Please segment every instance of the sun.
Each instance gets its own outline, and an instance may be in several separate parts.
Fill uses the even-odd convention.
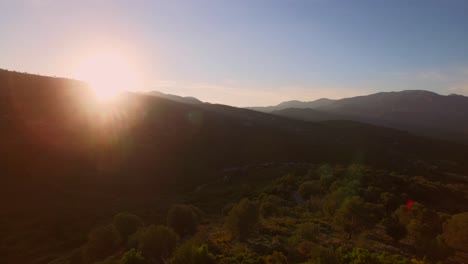
[[[97,98],[102,101],[107,101],[114,98],[123,92],[139,89],[141,83],[141,79],[135,64],[130,60],[121,54],[106,52],[99,52],[83,58],[78,62],[75,71],[75,77],[90,84]]]

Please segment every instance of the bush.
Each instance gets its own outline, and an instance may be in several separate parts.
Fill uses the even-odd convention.
[[[142,221],[138,216],[125,212],[118,214],[114,216],[113,221],[113,223],[116,228],[120,234],[121,237],[124,242],[127,241],[129,236],[136,232],[139,228],[143,226],[143,222]]]
[[[255,252],[242,245],[235,245],[228,253],[227,251],[228,255],[221,259],[220,263],[231,264],[260,264],[264,263],[262,257]]]
[[[468,213],[457,214],[452,216],[443,226],[443,233],[442,237],[449,246],[456,248],[463,249],[463,245],[468,245]]]
[[[126,252],[123,256],[120,262],[120,264],[145,264],[147,263],[142,254],[140,251],[136,251],[136,250],[132,248],[132,249]]]
[[[176,234],[170,229],[164,226],[155,226],[153,225],[146,228],[140,229],[131,239],[135,239],[138,245],[138,249],[142,252],[143,256],[150,262],[160,262],[169,257],[176,247],[178,238]]]
[[[252,232],[256,227],[258,223],[259,217],[258,209],[256,204],[252,202],[248,199],[244,198],[238,204],[233,207],[226,218],[225,225],[232,235],[242,240],[246,238],[248,234]]]
[[[321,189],[320,182],[318,181],[306,181],[300,185],[298,191],[302,198],[305,199],[309,199],[311,195],[317,195],[321,193]]]
[[[403,256],[395,254],[390,254],[386,252],[380,253],[381,254],[376,253],[368,252],[370,251],[360,248],[354,248],[353,251],[347,253],[343,255],[342,259],[342,263],[351,264],[410,264],[411,262]]]
[[[192,241],[188,241],[183,244],[174,252],[173,257],[171,261],[172,264],[206,264],[215,263],[215,259],[214,255],[210,253],[206,244],[200,246],[196,246]]]
[[[357,233],[370,228],[375,224],[375,219],[373,219],[372,214],[369,209],[369,208],[359,196],[354,196],[346,199],[343,203],[341,207],[337,210],[335,214],[336,220],[339,224],[343,226],[344,230],[351,236],[352,234]]]
[[[288,260],[286,256],[281,252],[274,251],[271,255],[268,255],[264,257],[264,262],[267,264],[287,264],[288,262]]]
[[[264,197],[263,196],[260,207],[260,212],[263,217],[277,216],[282,214],[281,209],[286,203],[286,201],[280,197],[275,195],[268,195]]]
[[[314,239],[317,235],[319,233],[320,227],[319,225],[312,223],[304,223],[299,225],[298,226],[298,233],[302,238],[310,241]]]
[[[188,234],[191,234],[195,232],[197,226],[201,220],[203,213],[201,210],[193,206],[189,205],[177,204],[179,205],[174,205],[169,209],[167,217],[167,225],[173,229],[178,235],[182,237]]]
[[[118,232],[113,225],[106,225],[108,226],[99,227],[94,229],[89,233],[88,240],[84,248],[84,256],[86,261],[91,262],[102,259],[112,254],[116,250],[119,245],[121,241],[120,236]]]

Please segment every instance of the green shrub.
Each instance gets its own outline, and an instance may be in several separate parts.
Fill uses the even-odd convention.
[[[286,202],[284,199],[275,195],[268,195],[264,197],[263,196],[260,207],[260,212],[263,217],[277,216],[282,214],[282,207],[285,206]]]
[[[176,250],[173,255],[171,262],[173,264],[206,264],[215,263],[215,259],[214,255],[209,252],[208,245],[204,244],[200,246],[196,246],[193,241],[187,241],[178,248]]]
[[[319,233],[320,227],[318,224],[312,223],[305,223],[298,225],[297,230],[298,234],[304,239],[309,240],[309,241],[314,240]]]
[[[131,240],[135,240],[137,242],[138,248],[142,253],[145,258],[150,262],[161,262],[169,257],[176,247],[178,239],[177,235],[170,229],[162,225],[156,226],[153,225],[148,227],[141,229],[136,233],[132,236]]]
[[[361,232],[372,227],[376,221],[372,216],[372,212],[370,212],[369,207],[361,198],[357,196],[353,196],[345,200],[340,208],[336,211],[335,216],[337,223],[343,226],[344,230],[350,235]]]
[[[267,264],[288,264],[288,260],[284,253],[275,251],[270,255],[268,255],[264,257],[264,262]]]
[[[177,204],[179,205],[174,205],[169,209],[167,217],[167,225],[173,229],[178,235],[182,237],[188,234],[195,233],[197,225],[198,225],[202,218],[203,212],[199,209],[193,206],[189,205]]]
[[[264,262],[263,258],[255,252],[249,249],[243,245],[236,245],[227,252],[227,256],[224,256],[220,261],[220,263],[224,264],[263,264]]]
[[[243,198],[238,204],[233,207],[226,218],[225,224],[226,228],[230,231],[232,235],[242,240],[246,238],[256,227],[258,223],[259,219],[258,207],[256,203],[253,202],[246,198]]]
[[[443,234],[442,236],[446,243],[452,247],[455,248],[463,249],[463,245],[464,246],[468,245],[468,212],[454,215],[443,225]]]
[[[132,249],[126,252],[123,256],[120,262],[120,264],[145,264],[147,263],[142,254],[140,251],[136,251],[133,247]]]
[[[102,259],[112,254],[116,250],[119,245],[121,241],[119,233],[113,225],[106,225],[108,226],[99,227],[94,229],[90,232],[88,236],[88,240],[84,248],[84,256],[86,261],[91,262]]]
[[[113,221],[113,223],[116,228],[119,232],[121,237],[124,242],[127,241],[129,236],[136,232],[139,228],[143,226],[143,223],[141,219],[137,216],[136,215],[125,212],[118,214],[114,216]]]
[[[403,256],[395,254],[389,254],[388,252],[384,252],[379,254],[377,253],[373,253],[365,249],[359,248],[355,248],[350,252],[345,253],[342,257],[341,263],[348,264],[410,264],[411,262]]]

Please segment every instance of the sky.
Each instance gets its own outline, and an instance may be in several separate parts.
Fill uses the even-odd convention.
[[[75,78],[74,67],[82,57],[110,49],[124,54],[138,70],[144,80],[139,90],[157,90],[167,93],[197,97],[203,101],[240,106],[274,105],[287,100],[307,101],[325,97],[334,99],[385,91],[397,91],[411,89],[422,89],[444,94],[454,93],[468,95],[468,1],[462,0],[341,0],[232,0],[170,0],[166,1],[135,0],[131,1],[115,0],[0,0],[0,68],[45,75]]]

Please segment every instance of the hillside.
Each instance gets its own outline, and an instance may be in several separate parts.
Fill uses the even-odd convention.
[[[215,104],[186,104],[156,96],[128,93],[110,102],[104,103],[95,100],[89,87],[78,81],[25,74],[0,70],[0,77],[0,165],[3,190],[0,196],[2,226],[0,254],[6,259],[6,263],[44,263],[69,253],[86,242],[86,234],[95,224],[105,222],[119,211],[137,211],[143,214],[148,222],[160,222],[161,215],[171,204],[186,200],[185,192],[208,182],[217,182],[227,168],[240,168],[263,164],[359,164],[406,174],[423,174],[441,181],[452,181],[448,175],[468,175],[466,160],[468,146],[423,138],[399,131],[351,121],[304,122],[260,112]],[[464,211],[463,202],[457,201],[450,212]],[[251,184],[250,178],[244,178],[243,184]]]

